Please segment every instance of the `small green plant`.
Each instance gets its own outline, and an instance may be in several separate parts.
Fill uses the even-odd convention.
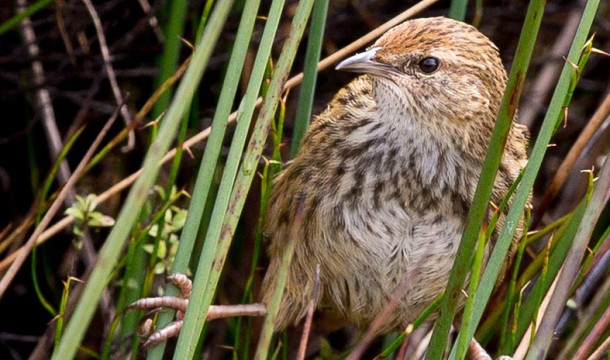
[[[115,223],[115,219],[96,210],[98,203],[97,195],[93,194],[89,194],[85,197],[76,194],[76,200],[71,207],[65,210],[64,214],[71,216],[75,219],[72,231],[76,237],[75,242],[75,246],[79,249],[82,245],[79,239],[83,236],[84,231],[88,228],[112,227]]]

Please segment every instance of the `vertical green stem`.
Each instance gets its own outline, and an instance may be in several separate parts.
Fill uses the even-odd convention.
[[[290,158],[296,157],[301,140],[305,133],[309,124],[312,114],[313,99],[315,92],[317,77],[317,64],[320,57],[328,6],[328,0],[317,0],[314,5],[310,27],[308,45],[305,59],[303,84],[301,84],[294,127],[291,144]]]
[[[458,298],[461,294],[462,285],[469,269],[469,263],[483,220],[500,162],[504,146],[517,106],[542,17],[545,0],[532,0],[529,5],[526,18],[517,49],[514,63],[509,78],[496,124],[491,137],[490,144],[475,193],[472,206],[469,212],[465,228],[451,273],[444,299],[441,306],[441,315],[436,323],[426,359],[431,360],[442,359],[449,331],[457,310]],[[511,210],[524,208],[513,204]],[[473,326],[472,330],[478,323],[478,319],[473,319]],[[507,219],[504,228],[507,228],[510,224]],[[512,239],[507,239],[509,245]],[[512,222],[513,226],[518,222]]]

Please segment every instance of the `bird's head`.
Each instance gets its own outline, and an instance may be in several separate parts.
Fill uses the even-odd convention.
[[[506,82],[506,73],[500,59],[497,47],[485,36],[472,26],[452,19],[438,17],[416,19],[404,22],[388,31],[365,52],[353,56],[338,64],[337,69],[372,75],[374,94],[380,112],[393,114],[400,118],[420,119],[425,122],[439,122],[446,126],[448,121],[460,126],[472,121],[490,123],[494,120],[498,112]]]

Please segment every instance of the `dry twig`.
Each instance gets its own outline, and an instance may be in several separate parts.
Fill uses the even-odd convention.
[[[107,122],[83,157],[79,164],[62,189],[53,203],[40,222],[38,226],[23,247],[18,252],[9,269],[0,281],[0,300],[36,243],[38,238],[44,231],[58,211],[69,191],[71,191],[89,161],[101,143],[104,137],[114,122],[118,114],[118,108],[117,111]]]
[[[299,351],[296,358],[299,360],[303,360],[305,359],[307,343],[308,343],[309,335],[311,331],[311,327],[316,305],[316,300],[318,297],[319,286],[320,280],[320,264],[317,264],[314,282],[314,285],[304,325],[301,339],[299,347]]]
[[[25,17],[21,23],[21,30],[27,49],[28,54],[32,60],[31,64],[33,84],[38,89],[35,91],[36,107],[41,117],[44,130],[50,149],[53,161],[57,160],[63,147],[60,133],[56,121],[55,113],[50,95],[48,89],[44,86],[45,80],[45,74],[43,66],[39,59],[40,51],[30,17]],[[60,165],[57,176],[61,185],[65,184],[70,176],[70,170],[67,161],[63,160]],[[22,14],[27,6],[27,0],[17,0],[17,11]],[[72,203],[74,199],[74,193],[72,190],[67,197],[67,203]]]
[[[536,116],[543,107],[543,104],[547,99],[551,90],[555,88],[556,83],[564,64],[562,57],[567,54],[579,24],[581,16],[581,7],[574,7],[564,24],[563,28],[557,37],[549,56],[551,60],[546,63],[537,76],[527,101],[521,106],[519,116],[519,122],[527,126],[531,129]],[[580,1],[580,5],[584,6],[583,1]]]
[[[586,126],[582,131],[575,143],[574,143],[555,174],[551,182],[535,210],[534,219],[534,227],[542,218],[542,216],[550,204],[552,200],[556,195],[567,179],[569,173],[574,166],[580,154],[599,128],[610,114],[610,93],[608,93],[602,103],[597,109]]]
[[[100,45],[101,54],[104,61],[104,65],[117,106],[120,108],[121,116],[128,127],[132,120],[129,111],[126,106],[120,105],[125,103],[120,89],[117,82],[116,77],[111,61],[110,53],[108,49],[101,21],[93,5],[90,0],[82,0],[88,11],[92,19]],[[127,146],[122,149],[126,152],[131,150],[135,145],[135,136],[132,130],[129,133]]]

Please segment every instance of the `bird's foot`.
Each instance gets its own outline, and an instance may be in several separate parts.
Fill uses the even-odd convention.
[[[161,308],[170,308],[176,310],[175,320],[164,327],[152,333],[152,328],[153,324],[151,319],[146,319],[139,331],[141,339],[145,339],[142,346],[146,348],[154,346],[170,338],[178,335],[183,324],[183,318],[187,308],[192,288],[192,281],[184,274],[178,273],[167,276],[167,280],[176,286],[180,291],[180,297],[170,296],[153,297],[140,299],[134,302],[127,307],[126,311],[137,310],[150,310],[155,311]]]
[[[166,277],[170,282],[179,288],[180,292],[180,296],[167,296],[144,298],[136,301],[127,307],[127,311],[134,310],[157,310],[161,308],[171,308],[176,310],[175,320],[164,327],[152,333],[152,328],[153,324],[151,319],[146,320],[140,330],[140,335],[144,340],[143,347],[148,348],[156,345],[170,338],[177,336],[182,328],[184,315],[188,305],[192,287],[192,282],[186,275],[179,273]],[[235,305],[211,305],[208,310],[207,320],[211,320],[220,318],[240,316],[265,316],[267,312],[266,305],[256,303],[255,304]]]

